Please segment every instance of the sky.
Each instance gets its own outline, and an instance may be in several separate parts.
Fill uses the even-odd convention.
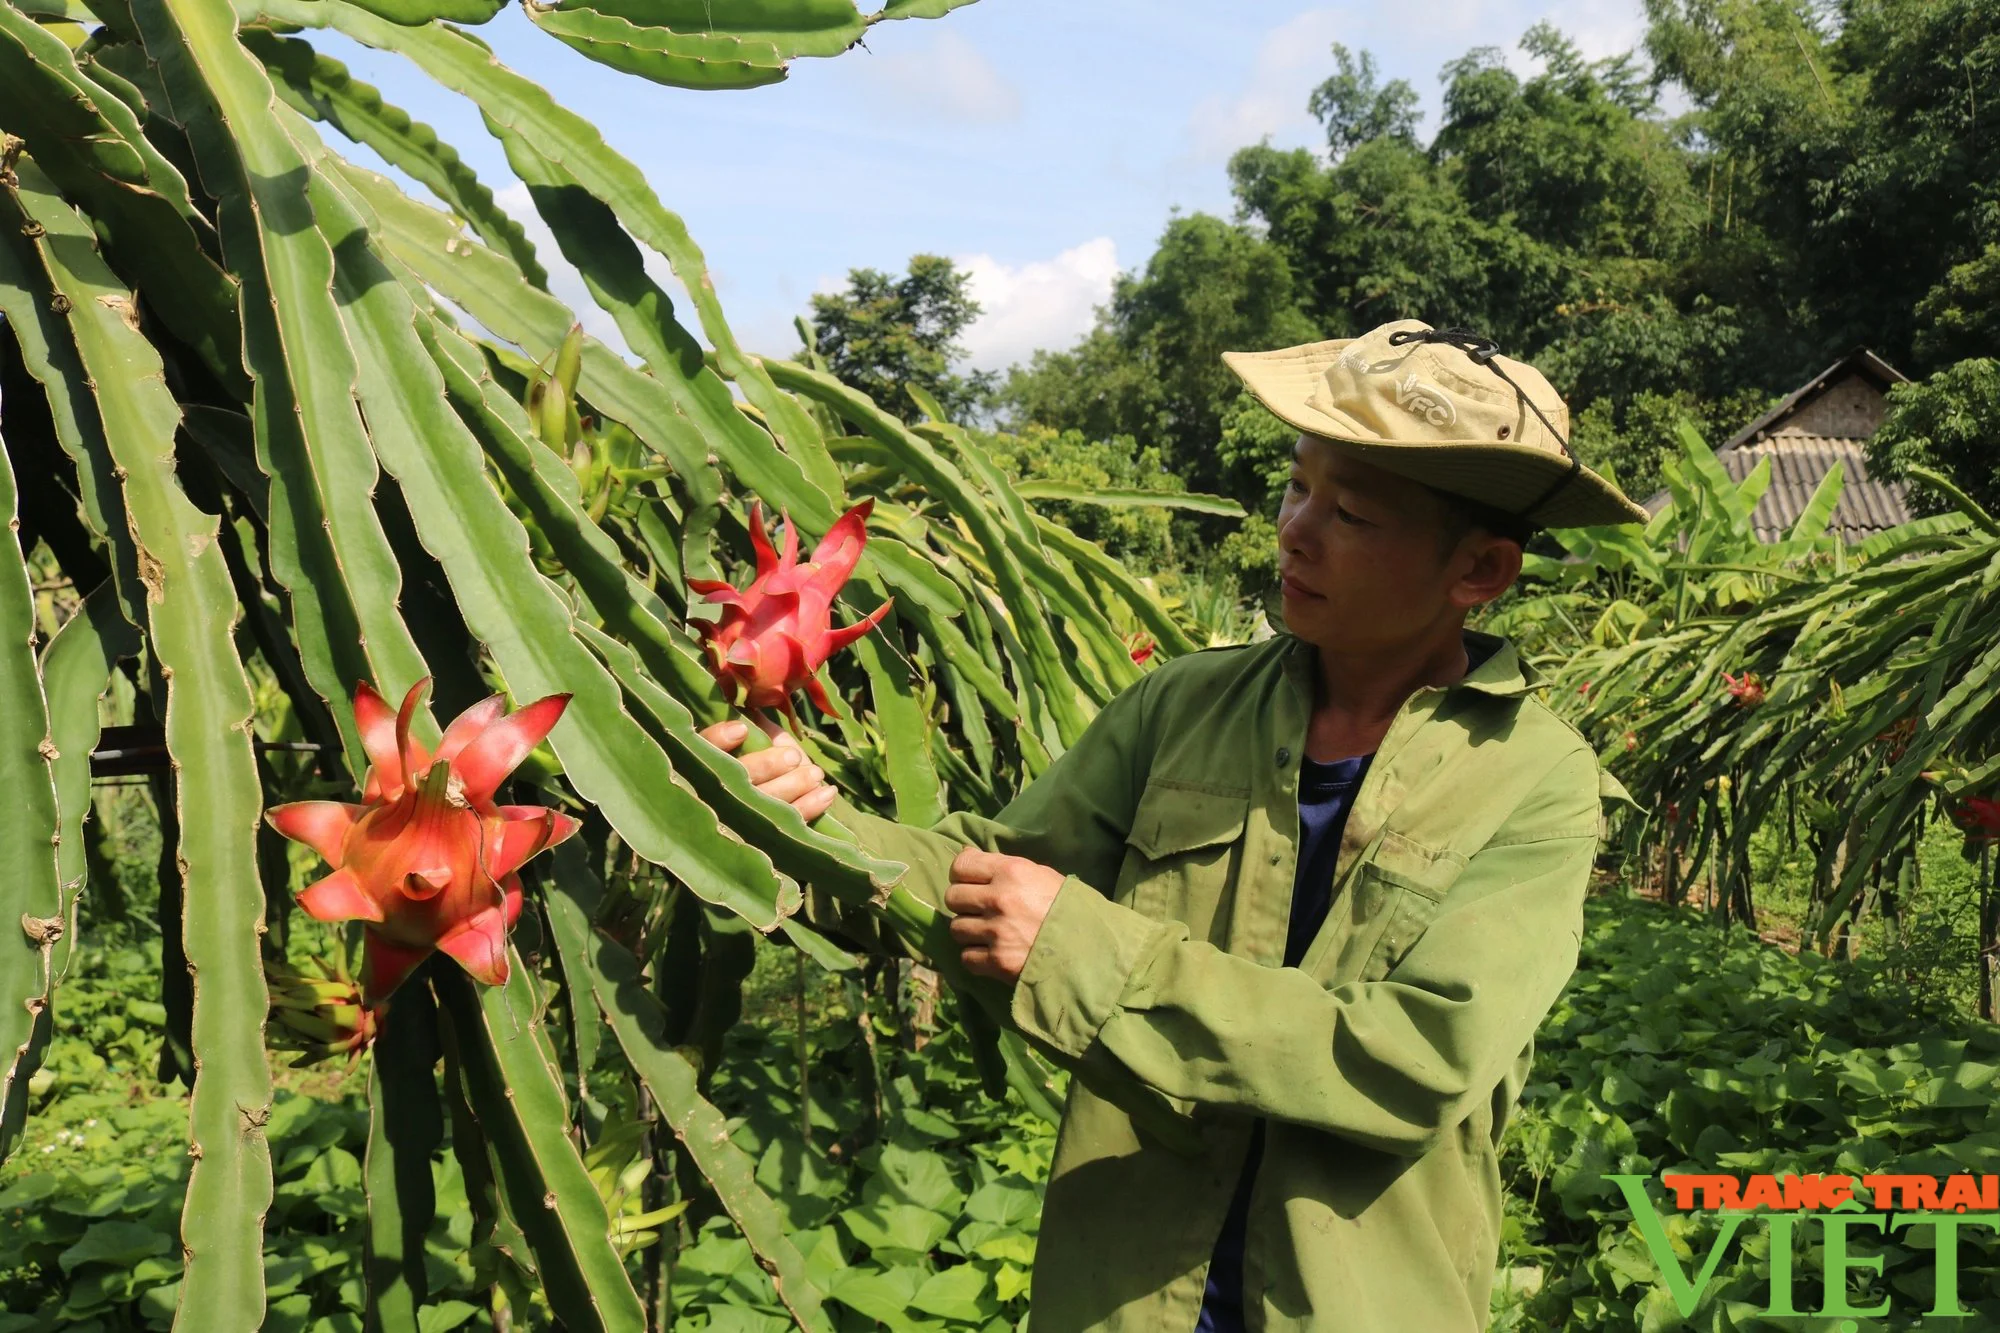
[[[1042,348],[1065,348],[1086,332],[1118,273],[1142,267],[1172,211],[1232,213],[1225,165],[1233,150],[1267,138],[1278,147],[1318,146],[1317,128],[1305,110],[1310,91],[1333,71],[1331,43],[1374,52],[1383,78],[1406,77],[1425,100],[1424,134],[1435,128],[1441,67],[1476,46],[1499,46],[1516,69],[1529,69],[1517,41],[1538,20],[1551,20],[1593,58],[1632,48],[1644,30],[1639,0],[1434,0],[1422,10],[1407,4],[1304,5],[1273,0],[982,0],[938,20],[876,24],[862,46],[833,59],[799,59],[785,83],[733,93],[670,89],[596,65],[540,32],[514,7],[477,31],[504,62],[541,82],[644,171],[662,201],[688,222],[740,343],[754,351],[790,356],[799,345],[792,323],[816,291],[838,290],[853,267],[901,273],[913,253],[947,254],[968,271],[984,312],[964,338],[973,367],[1000,370]],[[400,59],[318,32],[312,40],[453,144],[536,239],[554,291],[580,311],[590,332],[616,340],[608,317],[595,312],[468,102],[428,82]]]

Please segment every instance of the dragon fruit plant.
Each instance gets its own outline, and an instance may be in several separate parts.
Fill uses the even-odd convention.
[[[806,358],[754,357],[733,334],[699,247],[641,171],[470,30],[505,9],[498,0],[364,2],[0,0],[0,353],[8,390],[0,414],[0,617],[1,916],[25,934],[0,967],[0,1161],[17,1148],[35,1100],[21,1096],[65,1021],[59,990],[102,902],[85,845],[93,779],[149,771],[160,786],[163,1072],[188,1083],[188,1171],[178,1237],[146,1300],[178,1305],[177,1327],[238,1331],[298,1318],[265,1298],[274,1202],[271,1047],[351,1062],[367,1082],[366,1237],[350,1274],[368,1327],[413,1333],[435,1320],[432,1163],[448,1151],[510,1221],[474,1234],[469,1260],[496,1323],[548,1317],[576,1333],[647,1329],[672,1316],[654,1264],[625,1262],[644,1231],[678,1249],[693,1230],[661,1229],[664,1180],[729,1219],[798,1327],[830,1328],[817,1281],[749,1157],[704,1095],[680,1018],[664,994],[683,984],[724,1001],[740,986],[742,933],[831,959],[796,901],[808,884],[920,941],[940,920],[840,829],[784,821],[696,737],[732,703],[810,724],[837,711],[818,670],[887,614],[834,615],[864,550],[908,640],[868,664],[867,729],[878,733],[898,809],[991,809],[1076,743],[1112,695],[1197,644],[1142,578],[1033,506],[1054,497],[1008,477],[983,438],[933,417],[913,425]],[[968,0],[790,1],[677,17],[682,7],[529,7],[541,36],[661,84],[742,88],[783,79],[792,59],[837,55],[881,23],[943,15]],[[400,58],[471,104],[540,216],[525,230],[460,155],[329,53],[328,41]],[[616,1144],[604,1088],[627,1088],[648,1107],[637,1198],[598,1187]],[[758,569],[740,588],[717,582],[717,524],[735,495],[765,497],[751,517]],[[361,957],[306,955],[293,912],[353,925]],[[500,804],[514,767],[531,763],[590,829],[558,810]],[[369,685],[432,679],[457,719],[438,732],[416,687],[396,709]],[[572,310],[550,290],[550,255],[579,269],[596,311]],[[280,833],[326,862],[295,899]],[[1233,501],[1164,493],[1161,503],[1241,516]],[[355,142],[404,170],[395,182],[350,159]],[[721,612],[696,645],[686,612],[704,599]],[[1154,503],[1062,485],[1060,502]],[[559,763],[528,758],[561,718]],[[1040,1067],[1015,1054],[1015,1081],[1040,1089]],[[785,514],[782,554],[763,527],[765,510]],[[107,696],[127,737],[100,736]],[[488,680],[531,702],[509,714]],[[586,335],[602,315],[623,346]],[[524,914],[537,947],[509,946]]]

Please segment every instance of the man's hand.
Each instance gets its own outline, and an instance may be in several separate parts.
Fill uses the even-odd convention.
[[[954,860],[944,905],[954,914],[948,929],[961,947],[961,961],[974,974],[1011,982],[1017,981],[1037,936],[1065,879],[1062,872],[1028,859],[966,848]]]
[[[825,812],[838,794],[837,789],[824,781],[824,770],[809,762],[795,739],[772,719],[760,719],[761,727],[772,740],[771,748],[737,756],[759,792],[792,805],[809,822]],[[748,725],[739,719],[712,724],[698,732],[703,738],[726,752],[736,752],[748,735]]]

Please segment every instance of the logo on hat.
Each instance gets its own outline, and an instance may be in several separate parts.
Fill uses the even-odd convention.
[[[1398,404],[1436,428],[1456,424],[1456,411],[1450,399],[1437,387],[1421,380],[1413,371],[1395,389]]]

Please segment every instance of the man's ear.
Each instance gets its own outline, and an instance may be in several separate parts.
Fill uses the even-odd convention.
[[[1466,611],[1496,600],[1517,580],[1521,572],[1523,553],[1519,542],[1476,529],[1461,541],[1460,560],[1470,559],[1465,572],[1451,589],[1450,596],[1454,605]]]

